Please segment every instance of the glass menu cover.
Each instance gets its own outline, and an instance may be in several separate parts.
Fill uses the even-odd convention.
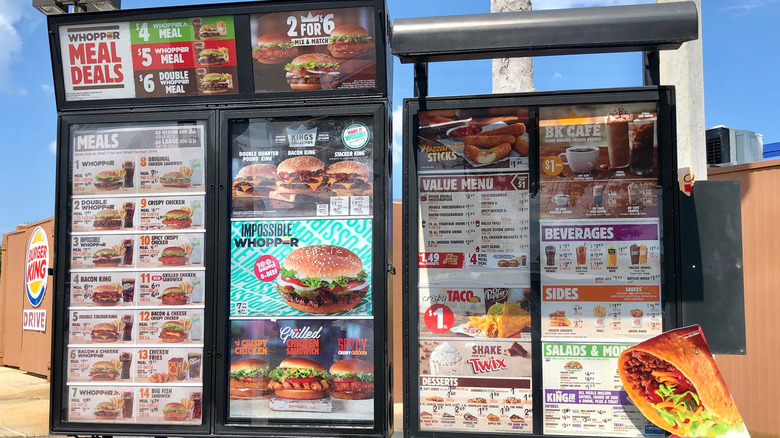
[[[355,7],[351,8],[298,10],[250,15],[253,74],[256,92],[288,92],[325,90],[368,89],[377,88],[377,62],[374,7]]]
[[[524,106],[430,111],[419,112],[420,125],[416,155],[419,193],[413,202],[418,205],[419,338],[417,348],[420,399],[419,424],[422,431],[533,433],[530,278],[529,130],[535,129]]]
[[[63,76],[66,101],[77,101],[128,98],[148,98],[213,95],[238,93],[237,58],[233,16],[205,16],[197,17],[106,23],[90,25],[81,24],[70,26],[64,25],[59,27],[60,50],[62,54]]]
[[[70,254],[66,373],[65,418],[71,422],[158,424],[202,424],[203,388],[202,364],[205,320],[204,297],[205,192],[204,183],[204,125],[196,123],[168,123],[73,125],[70,132],[71,162]]]
[[[229,132],[232,183],[230,243],[229,408],[229,421],[262,424],[337,422],[372,427],[374,415],[374,332],[372,280],[373,270],[374,132],[372,116],[329,116],[308,118],[284,117],[231,120]]]

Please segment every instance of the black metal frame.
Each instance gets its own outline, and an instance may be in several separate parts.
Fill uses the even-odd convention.
[[[169,108],[172,104],[178,107],[191,106],[195,108],[212,107],[223,107],[227,104],[253,103],[257,104],[272,103],[285,103],[294,105],[310,99],[351,99],[384,98],[388,97],[391,84],[387,76],[380,73],[392,71],[392,61],[389,46],[389,19],[384,0],[308,0],[302,1],[273,0],[261,2],[220,4],[211,6],[171,7],[95,13],[67,14],[48,17],[48,28],[57,107],[58,111],[71,110],[87,110],[95,108],[123,108],[154,107]],[[65,100],[58,26],[78,24],[82,25],[121,21],[167,19],[208,15],[234,15],[236,52],[248,56],[238,56],[237,64],[239,93],[228,95],[119,99],[77,101],[69,102]],[[376,89],[300,91],[256,93],[254,89],[251,50],[249,16],[255,14],[324,8],[329,9],[373,7],[375,12],[376,60]]]
[[[375,391],[374,404],[374,421],[372,426],[360,426],[358,421],[354,427],[340,426],[339,420],[306,422],[303,418],[299,424],[282,421],[270,421],[266,424],[247,422],[228,422],[228,409],[226,404],[215,403],[215,434],[221,436],[311,436],[311,429],[316,427],[318,436],[340,436],[371,437],[388,436],[392,431],[392,351],[382,348],[390,342],[388,323],[391,319],[388,304],[388,269],[392,247],[389,240],[392,223],[390,212],[392,201],[392,186],[383,171],[389,171],[391,156],[390,148],[385,149],[383,141],[375,141],[374,146],[374,201],[372,226],[373,251],[372,294],[373,298]],[[386,139],[390,131],[387,115],[391,112],[387,102],[378,101],[373,103],[300,107],[247,109],[219,112],[219,142],[225,145],[220,151],[218,166],[218,211],[224,213],[217,230],[217,279],[215,293],[219,298],[216,303],[216,315],[229,315],[230,279],[230,213],[232,176],[230,172],[231,147],[228,143],[228,127],[230,120],[270,117],[316,117],[362,115],[372,116],[374,120],[374,139]],[[229,360],[228,349],[229,319],[225,318],[224,324],[216,324],[215,362],[215,402],[221,393],[227,401]],[[385,386],[379,387],[378,382],[385,382]],[[322,220],[338,220],[331,217]]]
[[[419,424],[419,355],[417,344],[419,338],[418,283],[418,269],[415,263],[418,246],[417,224],[419,220],[416,200],[419,194],[416,152],[418,120],[417,113],[422,110],[516,106],[529,107],[532,123],[538,122],[538,107],[583,104],[610,104],[644,102],[654,102],[658,104],[659,183],[663,194],[659,212],[662,247],[662,270],[661,291],[664,316],[663,331],[679,326],[680,320],[679,310],[681,299],[678,274],[679,250],[676,242],[679,237],[679,226],[675,211],[678,192],[676,188],[676,141],[674,87],[651,87],[493,95],[436,97],[427,99],[423,96],[404,100],[403,177],[404,184],[403,197],[403,264],[406,268],[403,274],[403,313],[404,327],[403,346],[404,352],[403,373],[407,383],[404,388],[404,436],[426,438],[453,437],[494,437],[502,434],[444,431],[421,431]],[[532,291],[540,291],[539,214],[539,155],[537,133],[530,129],[531,143],[529,162],[531,223],[530,258]],[[533,432],[533,437],[554,436],[542,433],[543,410],[541,323],[539,316],[533,316],[532,349]],[[532,305],[538,309],[541,301],[539,297]]]
[[[149,424],[101,424],[66,421],[63,417],[64,400],[66,386],[68,317],[66,304],[70,288],[70,247],[69,243],[72,187],[70,177],[72,173],[72,153],[70,141],[70,126],[75,124],[124,125],[131,123],[157,123],[202,122],[204,126],[204,160],[207,164],[204,177],[205,203],[204,220],[206,224],[215,224],[216,216],[214,191],[215,169],[211,163],[216,163],[216,148],[214,124],[215,114],[210,111],[188,111],[168,114],[150,113],[141,114],[125,113],[107,115],[101,112],[60,115],[58,122],[57,186],[56,192],[54,290],[54,310],[52,317],[52,342],[50,399],[51,403],[49,425],[51,433],[68,435],[90,433],[98,430],[104,434],[149,435],[150,428]],[[213,295],[204,293],[204,347],[202,363],[203,401],[212,400],[212,367],[210,346],[213,342],[213,333],[205,329],[216,315],[208,309],[213,309]],[[209,434],[212,420],[209,416],[211,411],[204,408],[202,425],[161,425],[154,431],[163,434],[190,436],[201,436]],[[214,234],[206,231],[204,244],[205,291],[213,290],[215,259],[205,256],[212,253],[215,243]]]

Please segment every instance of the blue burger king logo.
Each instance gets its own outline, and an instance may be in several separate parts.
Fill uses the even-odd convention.
[[[28,246],[25,269],[25,284],[26,292],[29,302],[35,307],[39,306],[43,299],[46,287],[48,276],[48,266],[49,250],[48,239],[45,232],[42,227],[36,227],[31,236]]]

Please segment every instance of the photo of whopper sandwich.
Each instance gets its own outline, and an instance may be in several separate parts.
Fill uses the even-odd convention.
[[[181,229],[190,228],[192,224],[192,218],[194,211],[186,206],[179,209],[170,210],[161,216],[161,222],[166,229]]]
[[[299,156],[284,160],[277,166],[276,181],[276,190],[269,194],[270,198],[291,202],[294,202],[298,196],[303,195],[319,197],[326,197],[329,195],[323,160],[309,156]]]
[[[122,227],[125,214],[126,212],[112,209],[104,209],[97,212],[93,221],[93,228],[96,230],[117,230]]]
[[[252,50],[252,57],[262,64],[276,64],[285,63],[290,59],[298,55],[298,51],[290,37],[285,34],[279,33],[267,33],[262,35],[256,40],[256,44]]]
[[[284,360],[273,370],[269,374],[270,381],[268,388],[273,391],[277,397],[288,399],[309,400],[321,399],[327,396],[329,385],[328,380],[329,376],[324,366],[318,361],[302,357],[292,357]]]
[[[98,403],[95,407],[94,413],[95,419],[102,420],[113,420],[118,418],[121,413],[121,408],[114,403],[109,401],[108,401]]]
[[[125,169],[118,169],[98,172],[95,176],[93,184],[96,190],[107,191],[116,190],[123,187],[125,175]]]
[[[120,245],[115,245],[110,248],[102,248],[94,252],[92,258],[93,265],[96,267],[117,267],[122,261],[125,251],[125,249]]]
[[[327,180],[330,190],[334,192],[339,196],[346,196],[369,195],[372,193],[372,172],[370,167],[362,162],[354,161],[340,161],[329,166],[326,171]]]
[[[336,362],[330,367],[329,372],[331,378],[329,391],[332,397],[342,399],[355,400],[372,399],[374,396],[374,366],[369,362],[358,359],[347,359]]]
[[[744,432],[744,424],[741,416],[718,369],[699,325],[669,331],[627,349],[618,357],[618,371],[622,384],[632,401],[645,417],[657,426],[675,435],[683,437],[708,437],[723,436],[730,432]]]
[[[223,35],[219,28],[216,24],[202,24],[199,33],[199,39],[204,40],[211,40],[216,39]]]
[[[267,197],[269,193],[277,188],[277,167],[269,164],[250,164],[240,169],[235,178],[232,187],[232,195],[236,197]]]
[[[223,47],[217,48],[207,48],[198,52],[197,63],[201,65],[219,65],[229,61],[229,53],[227,48]]]
[[[303,312],[315,314],[330,314],[350,310],[357,306],[366,295],[369,288],[368,275],[363,268],[363,262],[357,254],[343,247],[331,245],[314,245],[299,248],[288,254],[281,265],[281,274],[277,280],[277,290],[289,306]]]
[[[232,75],[227,73],[218,73],[208,73],[201,78],[199,86],[202,94],[213,94],[224,93],[234,88],[233,87]]]
[[[339,64],[337,60],[328,55],[317,53],[311,53],[298,56],[285,66],[287,82],[293,90],[306,90],[306,91],[335,88],[332,84],[337,81],[339,74]]]
[[[229,389],[230,398],[237,399],[254,399],[269,395],[271,391],[268,387],[271,380],[268,376],[270,367],[266,361],[258,358],[247,358],[232,362],[230,366],[230,376]]]
[[[90,379],[94,381],[114,381],[119,377],[121,368],[121,362],[116,359],[109,361],[97,361],[91,366],[89,374]]]
[[[368,51],[374,48],[374,44],[366,29],[361,26],[354,24],[346,24],[334,28],[331,32],[327,48],[335,58],[352,58]]]

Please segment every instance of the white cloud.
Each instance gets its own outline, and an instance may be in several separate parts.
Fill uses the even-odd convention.
[[[392,140],[392,151],[393,169],[401,169],[402,164],[403,136],[403,109],[402,105],[397,105],[392,114],[393,135]]]
[[[559,72],[556,71],[553,76],[553,79],[558,80],[559,80],[563,79],[563,75]]]
[[[52,141],[48,146],[48,148],[51,153],[56,155],[57,145],[56,139],[55,141]]]
[[[0,47],[4,47],[0,54],[0,92],[18,91],[13,85],[11,78],[11,73],[10,64],[17,59],[22,52],[22,39],[14,25],[20,24],[22,16],[22,5],[29,5],[29,3],[16,0],[0,0]]]
[[[532,6],[533,10],[558,9],[589,7],[612,6],[634,4],[639,4],[656,3],[656,0],[532,0]]]
[[[54,88],[51,85],[47,84],[41,84],[41,88],[44,92],[48,94],[52,94],[54,92]]]

